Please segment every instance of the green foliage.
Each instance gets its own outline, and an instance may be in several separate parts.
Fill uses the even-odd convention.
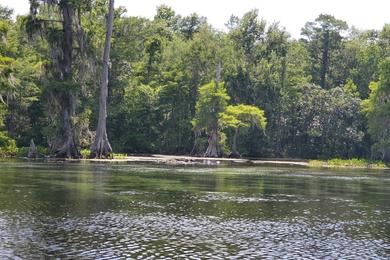
[[[157,112],[156,113],[159,89],[155,89],[147,85],[139,85],[135,86],[129,85],[125,90],[123,103],[120,105],[118,110],[109,112],[109,117],[112,119],[111,124],[108,124],[108,132],[109,136],[117,136],[117,138],[112,138],[112,143],[114,150],[129,152],[135,152],[152,153],[158,151],[159,134]]]
[[[362,103],[363,108],[367,116],[368,122],[368,130],[374,142],[373,149],[375,153],[373,156],[378,157],[383,160],[390,160],[390,86],[390,58],[388,58],[381,63],[380,80],[378,83],[372,82],[370,85],[371,92],[368,99]]]
[[[390,51],[390,25],[385,25],[382,30],[359,31],[353,28],[346,34],[347,24],[330,15],[322,15],[304,26],[301,40],[293,40],[278,23],[267,23],[254,9],[240,17],[232,16],[228,22],[228,32],[214,30],[205,18],[194,13],[187,16],[178,15],[170,6],[160,5],[153,19],[122,16],[124,9],[116,8],[111,51],[107,122],[110,141],[115,151],[129,153],[156,153],[187,154],[191,151],[205,151],[211,136],[217,132],[219,152],[226,154],[237,152],[234,147],[246,156],[283,156],[313,158],[341,158],[368,157],[372,147],[373,156],[381,159],[389,157],[388,92],[388,59]],[[33,1],[31,3],[31,14],[11,20],[12,11],[0,6],[0,129],[20,147],[27,147],[32,137],[37,145],[55,149],[63,138],[64,107],[73,109],[70,121],[73,126],[75,143],[79,149],[88,148],[94,135],[98,112],[98,90],[101,68],[100,58],[103,49],[107,8],[105,0],[60,1]],[[74,9],[71,75],[64,77],[63,46],[65,35],[63,24],[55,21],[63,19],[60,10],[66,5]],[[216,65],[221,63],[221,84],[214,83]],[[88,150],[82,150],[82,156],[90,155]],[[20,148],[19,154],[26,153],[26,148]],[[267,134],[258,130],[267,127]]]
[[[170,7],[166,5],[161,5],[157,7],[157,11],[155,16],[155,20],[160,19],[158,20],[163,20],[167,22],[168,22],[172,21],[175,17],[175,11]]]
[[[222,155],[229,155],[231,152],[231,150],[228,144],[228,136],[223,132],[221,132],[219,136],[219,144],[221,148],[221,151]]]
[[[91,153],[90,149],[82,149],[80,150],[81,158],[86,159],[88,159]],[[127,156],[127,154],[121,153],[114,153],[110,155],[112,157],[109,159],[125,159]]]
[[[311,82],[311,75],[307,73],[310,69],[310,62],[309,53],[307,49],[298,41],[294,41],[288,46],[288,50],[286,62],[286,86],[294,86],[304,84]]]
[[[234,131],[233,139],[232,144],[232,155],[237,156],[239,155],[237,148],[237,140],[239,133],[251,126],[253,126],[264,130],[267,123],[264,111],[255,106],[245,105],[240,104],[238,105],[231,105],[227,107],[225,111],[219,114],[220,118],[219,119],[223,129],[224,128],[233,129]]]
[[[343,91],[346,93],[356,97],[359,97],[360,95],[358,91],[357,87],[353,82],[352,80],[348,79],[346,83],[343,87]]]
[[[244,53],[247,57],[248,60],[254,58],[254,53],[257,43],[263,39],[265,35],[266,21],[259,19],[258,10],[252,10],[245,14],[239,22],[238,26],[233,33],[233,37],[236,38],[239,43],[242,47],[244,51]]]
[[[124,159],[128,157],[128,155],[124,153],[114,153],[113,155],[113,159]]]
[[[309,166],[312,167],[321,168],[319,167],[324,167],[326,166],[326,162],[325,161],[317,160],[310,160],[309,162]]]
[[[346,79],[338,73],[342,71],[342,67],[339,67],[340,62],[339,60],[342,47],[343,37],[342,35],[344,31],[348,29],[347,23],[334,17],[333,15],[321,14],[312,22],[307,22],[302,30],[303,40],[310,54],[311,70],[312,79],[314,83],[319,85],[323,88],[329,89],[334,86],[342,85]]]
[[[0,103],[0,128],[1,130],[4,126],[4,120],[7,112],[6,108],[4,104]]]
[[[84,159],[90,158],[89,157],[91,153],[90,149],[81,149],[80,152],[81,157]]]
[[[204,17],[200,17],[197,13],[193,13],[188,16],[182,18],[178,21],[179,25],[179,30],[181,33],[187,40],[192,38],[196,33],[200,31],[202,27],[206,24],[206,18]]]
[[[17,150],[16,156],[19,157],[28,157],[29,147],[18,147]],[[40,157],[41,156],[49,156],[50,154],[49,148],[41,146],[37,146],[37,151]]]
[[[13,15],[14,10],[8,8],[0,5],[0,19],[3,20],[10,20],[12,17],[12,13]]]
[[[290,156],[295,156],[307,158],[312,158],[315,156],[327,158],[332,157],[350,157],[361,152],[364,154],[364,122],[360,107],[361,100],[353,93],[347,92],[340,88],[334,88],[330,90],[325,90],[317,86],[311,85],[305,85],[292,88],[287,92],[283,93],[278,138],[282,150]]]
[[[0,132],[0,157],[7,157],[16,155],[17,152],[16,141],[7,136],[5,132]]]
[[[241,105],[233,105],[227,106],[226,110],[220,114],[220,120],[223,126],[226,127],[235,129],[240,128],[245,128],[249,127],[253,125],[261,129],[265,129],[266,125],[266,118],[264,114],[264,111],[255,106],[245,105],[239,104]]]
[[[18,147],[17,150],[16,156],[19,157],[27,157],[28,155],[29,147]]]
[[[214,130],[220,126],[219,117],[220,113],[224,112],[226,108],[227,103],[230,99],[229,95],[228,95],[223,83],[219,83],[217,84],[213,81],[199,88],[199,97],[198,101],[196,105],[196,113],[195,117],[192,121],[193,128],[195,132],[199,132],[205,130],[206,132],[210,132]]]
[[[192,121],[193,129],[196,135],[198,135],[203,132],[208,136],[208,147],[206,151],[205,156],[217,157],[222,155],[225,145],[226,138],[222,134],[220,131],[222,125],[220,121],[220,113],[224,112],[227,106],[227,102],[231,99],[230,98],[223,83],[218,83],[213,81],[199,88],[199,98],[196,104],[196,111],[194,119]]]
[[[89,129],[90,123],[90,119],[92,116],[92,110],[88,107],[86,107],[82,113],[81,111],[78,117],[74,119],[76,137],[78,141],[79,146],[83,149],[85,148],[89,148],[92,144],[94,140],[94,135]]]
[[[377,44],[378,40],[377,37],[373,37],[363,32],[358,34],[358,35],[345,44],[345,48],[344,52],[345,60],[350,60],[350,64],[348,64],[350,77],[356,85],[360,94],[362,98],[367,98],[369,94],[369,87],[370,82],[378,80],[379,64],[383,56],[381,47]]]

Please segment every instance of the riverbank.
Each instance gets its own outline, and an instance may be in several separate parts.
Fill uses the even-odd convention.
[[[256,159],[236,158],[219,158],[199,157],[191,156],[169,155],[151,154],[153,155],[137,155],[111,159],[67,159],[73,161],[80,161],[103,162],[114,162],[137,163],[152,163],[170,165],[192,165],[199,166],[238,165],[248,166],[252,165],[267,166],[287,166],[289,167],[294,166],[305,167],[309,167],[309,161],[293,160]]]
[[[350,159],[344,160],[340,159],[320,160],[291,159],[289,158],[214,158],[193,156],[177,155],[147,154],[135,155],[118,154],[112,159],[89,159],[85,157],[77,159],[64,159],[49,157],[38,158],[32,160],[50,161],[88,162],[101,163],[138,163],[153,164],[173,166],[257,166],[280,167],[322,168],[326,168],[333,169],[338,168],[361,169],[369,169],[390,170],[390,166],[380,161],[371,161],[359,159]],[[31,160],[25,157],[14,157],[12,158],[26,159]]]
[[[326,161],[312,160],[288,159],[280,158],[282,159],[274,158],[270,159],[262,158],[257,159],[241,158],[215,158],[191,156],[171,155],[152,154],[150,155],[142,155],[120,156],[119,158],[109,159],[66,159],[69,161],[78,161],[108,163],[148,163],[174,166],[178,165],[189,166],[227,166],[231,165],[238,166],[263,166],[286,167],[322,168],[348,168],[371,169],[390,169],[388,166],[383,163],[377,162],[373,163],[368,161],[354,159],[348,160],[343,160],[335,159]]]

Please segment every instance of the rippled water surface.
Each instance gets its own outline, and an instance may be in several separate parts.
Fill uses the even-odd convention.
[[[390,259],[390,172],[366,171],[319,171],[303,169],[240,167],[221,168],[165,167],[134,165],[76,163],[36,163],[20,162],[0,162],[0,259],[12,258],[35,259],[49,258],[164,259],[212,259],[307,258]]]

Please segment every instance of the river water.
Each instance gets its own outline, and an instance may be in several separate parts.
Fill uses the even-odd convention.
[[[0,259],[40,259],[45,258],[80,259],[232,259],[291,258],[366,259],[390,259],[390,172],[346,170],[338,171],[291,168],[239,167],[170,167],[134,164],[102,164],[61,162],[55,163],[42,163],[22,161],[2,161],[0,165]]]

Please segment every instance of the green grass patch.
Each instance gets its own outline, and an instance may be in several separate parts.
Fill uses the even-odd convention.
[[[121,153],[114,153],[113,154],[112,153],[113,159],[125,159],[127,156],[127,154]]]
[[[331,159],[326,161],[316,160],[310,160],[309,162],[309,166],[314,167],[321,167],[340,168],[361,168],[380,169],[384,169],[388,167],[384,162],[378,161],[374,161],[370,160],[353,158],[354,159]]]
[[[318,160],[310,160],[309,162],[309,166],[314,167],[326,167],[326,163],[327,165],[326,161]]]
[[[110,159],[125,159],[127,156],[127,154],[119,153],[113,153],[107,158]],[[86,159],[89,158],[91,151],[88,149],[82,149],[80,152],[82,158]]]

